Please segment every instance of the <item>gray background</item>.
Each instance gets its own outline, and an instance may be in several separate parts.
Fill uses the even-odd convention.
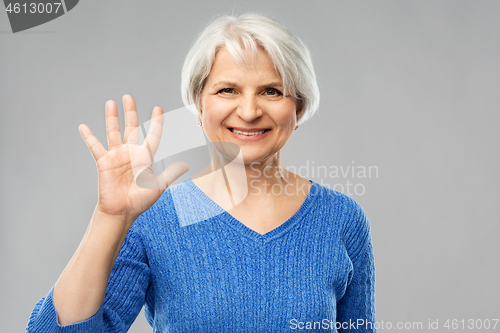
[[[362,184],[366,193],[352,196],[363,206],[371,222],[376,262],[377,322],[423,322],[425,333],[428,322],[439,319],[441,330],[445,320],[500,318],[500,241],[499,131],[500,119],[500,1],[195,1],[81,1],[72,11],[55,20],[22,33],[11,34],[5,11],[0,14],[0,184],[0,259],[0,332],[22,332],[35,303],[49,291],[76,249],[90,219],[97,197],[97,178],[94,160],[76,128],[84,122],[105,142],[104,103],[113,98],[121,109],[121,96],[129,92],[136,99],[141,123],[147,121],[155,104],[167,111],[182,107],[179,85],[182,62],[197,32],[216,14],[253,10],[272,14],[305,41],[311,49],[322,95],[320,113],[299,128],[283,150],[283,166],[293,166],[377,166],[378,174],[369,178],[308,176],[318,182]],[[132,332],[151,332],[142,313],[132,327]]]

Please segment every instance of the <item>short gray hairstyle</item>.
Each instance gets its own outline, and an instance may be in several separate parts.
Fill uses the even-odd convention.
[[[285,27],[269,16],[256,13],[247,13],[238,17],[230,16],[221,16],[212,21],[198,36],[187,55],[182,70],[181,92],[183,103],[193,112],[199,114],[199,105],[200,97],[214,61],[216,53],[219,49],[225,47],[239,64],[247,64],[245,50],[252,51],[254,63],[257,59],[257,46],[262,47],[270,57],[276,71],[283,81],[285,94],[290,94],[298,100],[302,108],[302,114],[297,124],[302,124],[311,117],[318,109],[320,96],[315,74],[309,50],[303,42]]]

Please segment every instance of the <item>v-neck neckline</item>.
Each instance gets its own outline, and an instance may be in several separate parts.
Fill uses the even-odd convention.
[[[221,220],[238,231],[238,232],[247,237],[256,241],[267,242],[278,237],[279,237],[289,231],[295,224],[301,220],[305,214],[309,211],[317,197],[319,184],[309,179],[311,186],[305,199],[297,211],[288,219],[277,227],[263,234],[261,234],[247,226],[229,213],[214,201],[193,182],[191,178],[186,180],[186,184],[191,187],[194,192],[199,195],[201,199],[213,208],[222,211],[221,216],[222,216]]]

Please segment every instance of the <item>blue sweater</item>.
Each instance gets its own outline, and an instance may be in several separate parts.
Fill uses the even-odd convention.
[[[282,225],[262,235],[245,226],[220,207],[189,179],[176,186],[167,189],[155,204],[138,218],[129,231],[111,273],[104,302],[96,314],[85,321],[65,326],[59,325],[52,297],[53,289],[37,303],[30,317],[26,332],[126,332],[144,305],[146,318],[156,332],[297,332],[376,332],[374,297],[375,270],[369,223],[362,208],[349,197],[312,181],[310,192],[298,211]],[[197,223],[187,223],[189,217]]]

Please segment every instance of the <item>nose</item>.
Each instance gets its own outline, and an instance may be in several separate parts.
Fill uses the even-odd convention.
[[[249,123],[262,116],[263,112],[262,108],[259,105],[257,97],[253,95],[242,96],[239,100],[239,104],[237,107],[236,113],[240,118]]]

